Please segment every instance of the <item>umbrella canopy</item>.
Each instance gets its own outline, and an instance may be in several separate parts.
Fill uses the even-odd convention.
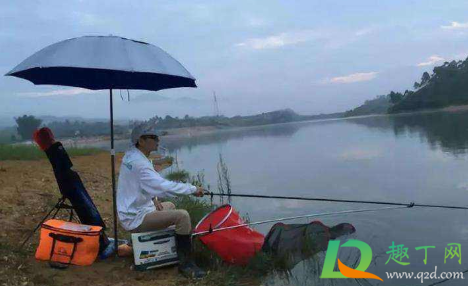
[[[115,182],[115,161],[113,119],[113,102],[112,89],[138,89],[155,91],[164,89],[182,87],[196,87],[195,78],[175,59],[158,47],[147,43],[114,36],[86,36],[62,41],[51,45],[32,55],[6,74],[6,76],[14,76],[28,80],[37,85],[56,85],[78,87],[95,90],[110,89],[111,158],[114,224],[115,246],[117,250],[118,237],[117,230],[116,193]]]
[[[195,78],[176,60],[160,48],[150,44],[115,36],[86,36],[62,41],[51,45],[34,54],[22,62],[5,75],[22,78],[30,81],[37,85],[57,85],[78,87],[95,90],[106,89],[137,89],[157,91],[163,89],[182,87],[196,87]]]

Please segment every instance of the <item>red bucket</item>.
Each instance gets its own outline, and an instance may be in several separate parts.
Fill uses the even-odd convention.
[[[194,230],[194,233],[204,232],[212,230],[212,232],[198,236],[202,242],[210,249],[216,252],[225,262],[236,265],[246,265],[253,256],[261,249],[264,242],[264,235],[254,230],[248,226],[244,226],[230,229],[215,231],[222,228],[236,226],[246,224],[243,220],[231,205],[223,205],[205,216],[197,225]]]

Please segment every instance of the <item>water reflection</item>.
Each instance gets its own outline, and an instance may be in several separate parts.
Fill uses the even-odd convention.
[[[383,130],[383,131],[392,130],[396,137],[413,136],[418,136],[423,140],[428,143],[432,150],[440,149],[445,152],[449,152],[455,156],[467,153],[468,145],[468,112],[431,112],[429,113],[391,116],[383,116],[348,119],[347,121],[368,127]]]
[[[242,140],[246,138],[265,137],[291,137],[301,128],[301,124],[277,124],[279,125],[253,127],[247,128],[240,128],[216,131],[196,136],[169,136],[163,138],[163,143],[169,152],[174,152],[186,147],[190,151],[195,147],[199,146],[217,144],[223,144],[232,140]]]

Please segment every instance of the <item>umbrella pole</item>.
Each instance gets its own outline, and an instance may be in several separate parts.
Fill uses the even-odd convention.
[[[114,137],[113,114],[113,100],[112,89],[110,89],[110,119],[111,141],[111,158],[112,180],[112,184],[113,206],[113,211],[114,233],[114,240],[115,252],[117,256],[118,254],[118,241],[117,218],[117,210],[116,197],[115,174],[115,158],[114,141]]]

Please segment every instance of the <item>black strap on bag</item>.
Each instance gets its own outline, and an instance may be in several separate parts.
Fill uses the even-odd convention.
[[[83,239],[79,237],[69,236],[62,234],[50,233],[49,235],[53,240],[49,261],[49,263],[50,267],[58,269],[64,269],[68,268],[72,261],[75,253],[76,252],[77,244],[83,241]],[[53,252],[55,251],[56,241],[73,244],[73,246],[71,254],[69,255]],[[69,260],[67,263],[63,263],[54,261],[52,261],[53,255],[69,256]]]

